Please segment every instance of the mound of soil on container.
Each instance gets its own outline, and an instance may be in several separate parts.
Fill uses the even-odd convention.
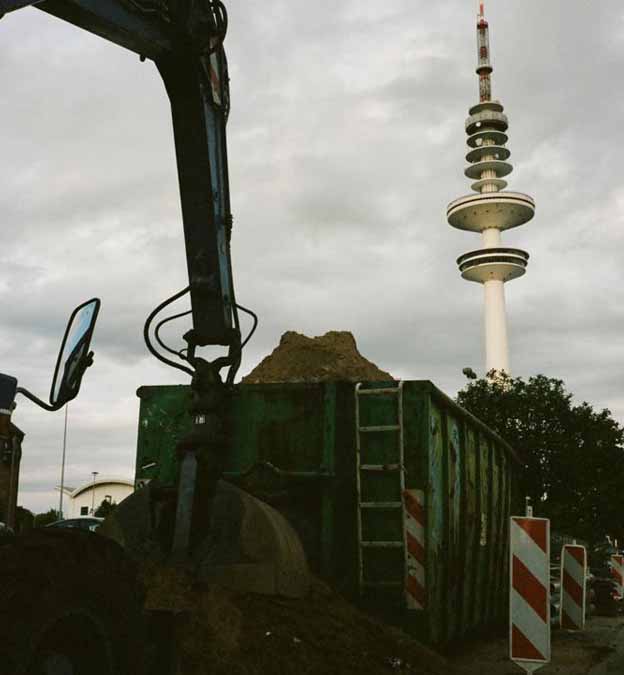
[[[298,600],[272,596],[232,593],[216,586],[198,585],[183,571],[153,565],[145,570],[144,578],[148,591],[146,607],[150,609],[174,609],[182,612],[177,626],[176,639],[183,675],[334,675],[379,675],[387,672],[446,675],[455,672],[446,660],[400,631],[382,624],[356,609],[319,580],[314,581],[308,597]]]
[[[290,330],[282,335],[279,346],[241,381],[248,384],[261,383],[343,381],[389,381],[394,379],[390,374],[380,369],[374,364],[363,357],[359,352],[353,335],[347,331],[331,331],[321,336],[311,338]]]

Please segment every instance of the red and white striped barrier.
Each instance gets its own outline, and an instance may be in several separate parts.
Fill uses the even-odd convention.
[[[510,531],[510,658],[529,673],[550,662],[550,535],[548,518],[511,517]]]
[[[575,545],[563,545],[561,559],[561,590],[560,623],[561,628],[573,630],[582,630],[585,625],[586,581],[586,575],[587,559],[585,546]]]
[[[624,555],[618,554],[613,554],[611,558],[612,567],[611,572],[614,579],[617,585],[617,592],[620,599],[624,598]]]
[[[424,610],[426,603],[425,552],[425,507],[424,492],[420,490],[411,490],[407,489],[403,491],[404,511],[404,518],[406,553],[406,566],[405,589],[406,605],[408,609]]]

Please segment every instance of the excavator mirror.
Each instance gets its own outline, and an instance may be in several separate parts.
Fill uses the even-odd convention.
[[[94,298],[75,308],[69,319],[59,353],[53,379],[50,396],[50,404],[57,408],[75,397],[78,393],[83,375],[87,367],[91,365],[93,353],[88,351],[100,306],[100,299]]]

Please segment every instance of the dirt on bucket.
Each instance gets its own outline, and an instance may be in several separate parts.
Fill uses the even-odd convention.
[[[330,331],[321,336],[311,338],[293,331],[288,331],[282,335],[279,346],[246,376],[241,381],[248,384],[265,383],[339,381],[390,381],[395,379],[389,373],[382,370],[359,353],[355,339],[349,331]]]

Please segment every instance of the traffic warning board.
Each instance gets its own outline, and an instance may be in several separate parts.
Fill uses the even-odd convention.
[[[620,599],[624,598],[624,555],[618,554],[611,555],[611,573],[617,585],[617,592]]]
[[[533,672],[550,661],[550,536],[548,519],[516,516],[511,518],[510,534],[510,658],[529,673]]]
[[[560,624],[562,628],[573,630],[583,630],[585,623],[586,585],[586,575],[587,559],[585,546],[565,544],[562,549],[561,558],[561,589]]]

